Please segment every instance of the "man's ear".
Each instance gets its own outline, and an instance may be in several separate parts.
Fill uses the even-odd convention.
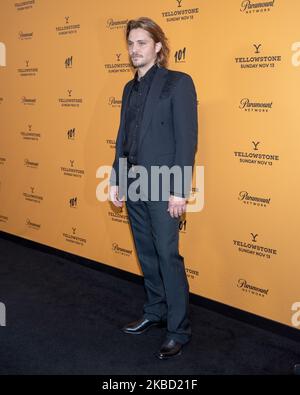
[[[160,49],[161,51],[162,46],[161,42],[157,42],[155,45],[156,54],[157,53],[159,53]]]

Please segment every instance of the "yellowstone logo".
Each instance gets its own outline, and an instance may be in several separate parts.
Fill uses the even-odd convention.
[[[64,232],[62,234],[63,238],[64,236],[65,241],[76,245],[83,246],[87,243],[87,239],[76,235],[77,229],[78,228],[72,227],[72,234]]]
[[[35,131],[32,131],[32,126],[30,123],[28,126],[28,131],[21,131],[20,133],[23,139],[26,140],[37,141],[41,138],[41,134]]]
[[[110,148],[115,149],[116,144],[116,140],[114,139],[107,139],[106,142],[107,146],[108,144]]]
[[[265,258],[269,259],[274,256],[277,256],[277,250],[273,248],[268,247],[256,244],[257,240],[258,234],[251,233],[252,238],[251,242],[246,242],[237,240],[233,240],[233,245],[237,247],[238,251],[244,253],[257,256],[261,258]]]
[[[61,107],[77,108],[81,106],[83,102],[83,99],[81,98],[73,98],[72,95],[73,90],[68,88],[66,92],[68,97],[66,98],[58,98],[58,103],[59,103]]]
[[[74,166],[74,160],[70,160],[70,166],[72,167],[61,167],[61,171],[63,174],[63,175],[75,177],[79,178],[83,177],[83,176],[85,173],[83,169],[79,169],[75,167]]]
[[[114,223],[115,222],[126,224],[130,224],[129,223],[128,215],[123,214],[122,211],[118,211],[114,209],[113,211],[111,210],[108,211],[108,215]]]
[[[69,20],[70,18],[69,16],[65,16],[65,25],[56,27],[56,31],[60,36],[70,34],[76,34],[78,33],[80,28],[80,24],[69,24]]]
[[[248,152],[238,151],[234,151],[234,156],[238,158],[239,158],[240,163],[265,166],[272,166],[274,162],[279,161],[279,155],[275,154],[268,153]],[[258,147],[260,143],[261,142],[258,142],[252,141],[253,149],[253,151],[259,151]]]
[[[259,48],[260,50],[261,44],[255,45],[257,44],[253,44],[253,45],[255,48],[255,53],[260,53]]]
[[[104,64],[104,67],[108,73],[109,73],[130,72],[131,70],[130,66],[131,67],[129,62],[127,63],[122,62],[121,59],[122,53],[116,53],[115,56],[115,63],[108,63]]]
[[[182,22],[194,20],[195,15],[199,14],[199,8],[185,8],[184,5],[186,2],[183,3],[183,0],[176,0],[177,6],[177,8],[172,10],[163,11],[162,13],[162,17],[165,18],[166,22]]]
[[[44,197],[42,195],[38,195],[35,191],[35,187],[30,187],[30,192],[23,192],[23,196],[25,200],[35,203],[39,203],[43,202]]]
[[[14,4],[18,12],[19,11],[23,11],[28,9],[33,8],[33,7],[35,4],[35,0],[28,0],[26,1],[18,2]]]
[[[18,74],[22,77],[29,76],[36,76],[38,72],[38,68],[34,67],[29,67],[29,60],[25,60],[25,68],[21,68],[17,69]]]
[[[258,56],[236,57],[235,58],[235,63],[240,65],[241,70],[242,69],[257,68],[275,68],[275,66],[279,61],[280,63],[282,59],[281,55],[265,55],[261,54],[262,50],[262,44],[255,43],[251,45],[254,47],[254,55],[260,55]]]
[[[186,274],[189,279],[193,279],[193,280],[197,277],[199,277],[199,271],[188,268],[185,269],[186,273]]]

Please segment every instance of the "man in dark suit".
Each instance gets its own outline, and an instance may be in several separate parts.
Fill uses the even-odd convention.
[[[116,207],[121,207],[125,199],[136,250],[144,276],[144,281],[147,298],[141,318],[122,327],[123,332],[130,334],[141,334],[153,326],[167,326],[167,336],[156,355],[159,359],[167,359],[181,354],[183,345],[189,342],[191,337],[191,326],[189,318],[189,287],[184,266],[184,260],[178,250],[180,216],[186,211],[186,201],[189,195],[198,134],[197,115],[197,100],[194,84],[190,76],[186,73],[168,70],[166,67],[169,50],[166,38],[161,28],[151,19],[144,17],[127,22],[126,37],[130,59],[133,67],[137,70],[133,79],[126,84],[123,92],[120,124],[116,144],[116,153],[110,180],[110,199]],[[161,167],[166,170],[175,167],[179,172],[168,172],[169,179],[156,172]]]

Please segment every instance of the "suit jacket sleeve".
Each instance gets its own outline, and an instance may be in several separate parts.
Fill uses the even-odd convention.
[[[111,174],[110,179],[109,181],[110,185],[119,185],[119,158],[123,156],[123,138],[125,131],[125,126],[123,121],[122,123],[123,114],[125,110],[124,105],[124,101],[126,93],[126,89],[128,85],[128,82],[123,89],[122,100],[120,115],[120,121],[116,142],[116,148],[114,161],[112,167],[113,168]]]
[[[176,87],[172,98],[173,122],[173,126],[175,142],[175,156],[174,165],[179,166],[181,170],[182,177],[181,182],[181,188],[177,186],[175,180],[171,184],[171,194],[182,197],[189,197],[190,192],[195,155],[197,149],[198,135],[197,97],[195,87],[192,78],[187,74],[183,74]],[[184,170],[186,166],[188,167],[184,173]]]

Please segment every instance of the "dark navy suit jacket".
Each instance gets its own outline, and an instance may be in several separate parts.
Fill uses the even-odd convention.
[[[169,167],[176,165],[180,167],[184,176],[184,166],[193,167],[197,147],[198,131],[197,108],[197,97],[193,80],[188,74],[159,67],[153,79],[146,101],[139,136],[137,154],[137,164],[145,167],[150,174],[151,166],[161,166],[165,165]],[[120,185],[127,175],[119,167],[119,158],[123,158],[123,143],[125,136],[125,108],[135,79],[131,79],[125,86],[123,91],[120,123],[116,143],[116,152],[113,167],[115,171],[111,174],[110,185]],[[191,179],[182,179],[182,188],[179,190],[171,179],[170,192],[178,196],[189,196]]]

